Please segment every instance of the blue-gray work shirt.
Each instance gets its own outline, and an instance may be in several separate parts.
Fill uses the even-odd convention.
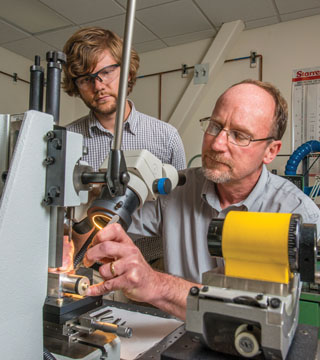
[[[261,175],[256,185],[248,197],[243,201],[222,210],[215,189],[215,184],[204,177],[201,168],[191,168],[184,171],[187,180],[185,185],[177,188],[169,195],[159,197],[156,204],[148,203],[134,216],[132,224],[127,231],[131,236],[140,235],[148,236],[158,234],[162,236],[164,247],[165,270],[171,274],[182,277],[190,281],[201,282],[201,274],[217,266],[223,265],[221,259],[213,259],[210,255],[207,248],[207,234],[210,221],[215,217],[224,218],[230,210],[261,212],[276,212],[301,214],[304,223],[314,223],[320,226],[320,211],[316,204],[293,184],[287,180],[271,173],[264,166]]]

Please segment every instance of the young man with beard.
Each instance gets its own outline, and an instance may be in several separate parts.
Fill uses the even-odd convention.
[[[202,148],[202,168],[187,169],[185,173],[187,181],[185,185],[177,188],[169,195],[158,199],[157,208],[151,207],[146,203],[140,215],[140,219],[135,219],[128,232],[138,234],[161,234],[164,242],[166,270],[167,274],[158,272],[151,269],[119,224],[113,224],[100,231],[95,238],[95,245],[87,252],[85,260],[88,264],[106,258],[113,259],[101,266],[99,271],[105,281],[90,288],[87,295],[98,295],[120,288],[131,300],[147,302],[184,320],[186,312],[186,300],[190,287],[199,285],[202,273],[223,264],[220,258],[212,259],[207,249],[207,234],[209,224],[212,218],[224,218],[230,210],[261,212],[277,212],[301,214],[304,222],[320,224],[320,211],[311,199],[290,182],[269,172],[266,167],[277,155],[281,147],[281,139],[285,131],[287,120],[287,104],[277,89],[270,84],[252,80],[245,80],[244,82],[234,85],[221,95],[216,104],[211,117],[201,121],[205,131]]]
[[[122,40],[114,33],[99,27],[82,28],[74,33],[66,43],[63,50],[67,57],[64,72],[63,87],[69,96],[79,96],[90,110],[90,113],[67,126],[68,130],[82,134],[84,138],[84,144],[88,149],[88,154],[82,158],[97,171],[111,149],[112,142],[114,137],[114,131],[122,55]],[[179,170],[186,167],[184,148],[180,137],[176,129],[169,124],[137,111],[132,101],[127,99],[125,106],[125,121],[123,129],[122,150],[147,149],[165,163],[171,164]],[[133,49],[131,53],[128,84],[128,96],[135,84],[139,65],[139,56]]]

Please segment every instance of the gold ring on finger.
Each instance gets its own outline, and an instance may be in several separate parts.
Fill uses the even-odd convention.
[[[113,277],[116,277],[117,276],[115,271],[114,262],[111,262],[110,265],[110,271]]]

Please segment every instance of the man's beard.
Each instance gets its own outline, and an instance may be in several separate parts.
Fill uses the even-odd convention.
[[[117,107],[116,102],[106,109],[101,109],[98,107],[90,105],[89,107],[92,112],[96,114],[105,115],[111,115],[115,113],[117,109]]]
[[[226,183],[232,180],[233,170],[233,165],[232,161],[225,159],[222,155],[215,153],[212,152],[203,154],[202,161],[202,171],[205,177],[210,181],[217,183]],[[224,164],[227,168],[227,170],[218,170],[218,164],[213,164],[216,162]]]
[[[93,105],[91,102],[83,100],[87,106],[94,114],[105,115],[109,116],[115,113],[117,109],[117,98],[114,94],[113,96],[115,100],[115,101],[111,103],[110,102],[106,108],[104,104]]]

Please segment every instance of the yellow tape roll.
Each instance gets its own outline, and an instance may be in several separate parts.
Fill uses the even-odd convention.
[[[292,275],[289,268],[288,251],[288,243],[289,225],[292,214],[272,213],[261,213],[233,211],[228,213],[224,222],[222,234],[222,251],[225,262],[225,275],[250,279],[276,282],[283,283],[288,283]]]

